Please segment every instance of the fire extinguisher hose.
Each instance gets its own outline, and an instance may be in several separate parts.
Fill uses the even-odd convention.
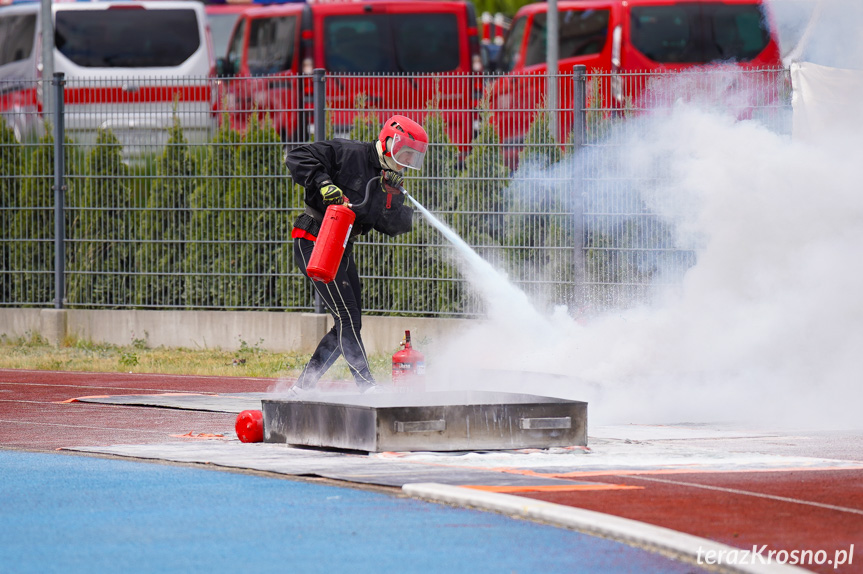
[[[381,180],[381,176],[376,176],[369,180],[366,186],[365,196],[362,202],[355,204],[347,204],[351,209],[355,210],[360,208],[364,206],[368,201],[370,197],[372,184],[377,181]]]
[[[369,199],[371,194],[371,190],[373,183],[381,180],[381,176],[375,176],[369,180],[366,186],[365,196],[362,202],[355,204],[346,204],[354,210],[358,209],[362,207],[367,203]],[[407,195],[407,191],[403,186],[399,185],[398,190],[403,194]]]

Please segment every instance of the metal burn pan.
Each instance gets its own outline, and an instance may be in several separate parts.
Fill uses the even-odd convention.
[[[522,394],[476,391],[448,392],[396,393],[388,395],[339,395],[304,401],[263,399],[264,442],[377,452],[390,451],[435,451],[500,450],[573,446],[587,446],[587,403],[556,398]]]

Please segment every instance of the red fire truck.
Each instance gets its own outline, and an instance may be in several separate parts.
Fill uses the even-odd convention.
[[[305,141],[310,134],[313,85],[310,80],[313,69],[321,68],[336,78],[326,83],[328,116],[337,137],[346,135],[357,113],[402,113],[420,122],[429,109],[437,107],[445,116],[454,141],[470,141],[474,121],[468,115],[454,110],[472,110],[482,87],[482,63],[475,11],[471,2],[456,0],[436,1],[414,0],[367,0],[355,2],[319,2],[286,4],[247,9],[240,15],[229,41],[226,56],[218,61],[222,79],[222,100],[233,127],[243,130],[251,115],[268,115],[284,141]],[[411,74],[422,74],[421,80]]]

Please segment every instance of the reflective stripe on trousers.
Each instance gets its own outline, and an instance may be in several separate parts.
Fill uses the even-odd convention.
[[[312,388],[340,355],[344,357],[357,384],[362,389],[375,384],[369,365],[361,335],[361,284],[352,251],[352,245],[348,245],[335,277],[331,283],[311,282],[334,319],[334,326],[321,340],[296,383],[303,388]],[[294,243],[294,258],[302,273],[308,278],[306,268],[315,243],[305,238],[295,238]]]

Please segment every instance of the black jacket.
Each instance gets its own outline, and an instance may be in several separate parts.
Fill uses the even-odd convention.
[[[320,191],[321,184],[328,180],[340,188],[351,204],[359,204],[364,200],[367,182],[381,175],[382,169],[374,143],[361,142],[342,139],[334,139],[299,146],[285,153],[285,163],[294,181],[305,188],[304,203],[322,215],[326,209]],[[374,229],[393,236],[410,231],[412,220],[412,209],[404,204],[404,196],[400,194],[391,195],[383,192],[380,182],[375,182],[372,186],[369,199],[363,206],[355,210],[356,216],[353,235],[365,234]],[[308,217],[300,216],[294,225],[317,235],[317,229],[308,229]]]

